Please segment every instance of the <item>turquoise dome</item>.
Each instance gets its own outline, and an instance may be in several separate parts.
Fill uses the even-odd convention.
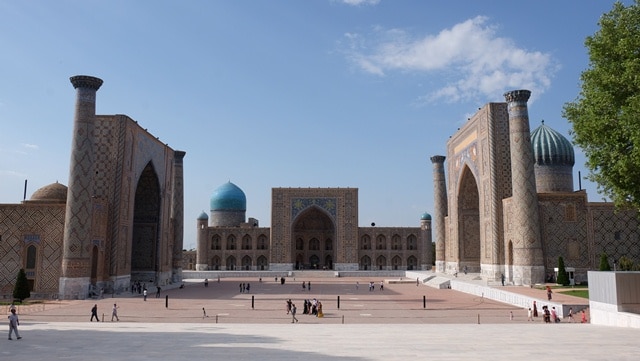
[[[575,162],[574,150],[571,142],[558,132],[545,125],[543,120],[541,125],[531,132],[531,141],[533,149],[535,162],[538,165],[556,165],[573,166]]]
[[[233,183],[229,182],[214,190],[210,200],[210,211],[246,211],[246,197],[243,191]]]
[[[432,218],[430,214],[426,212],[421,215],[421,220],[432,220]]]
[[[198,216],[197,220],[208,220],[208,216],[204,211]]]

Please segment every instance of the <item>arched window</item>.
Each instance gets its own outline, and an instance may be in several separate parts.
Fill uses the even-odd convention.
[[[370,250],[371,248],[371,238],[369,235],[365,235],[361,237],[361,247],[359,247],[363,250]]]
[[[396,234],[392,236],[392,250],[402,250],[401,237],[398,235]]]
[[[376,265],[380,271],[386,269],[386,258],[383,256],[379,256],[376,260]]]
[[[37,250],[36,246],[32,245],[31,245],[27,247],[26,268],[27,269],[34,269],[36,268],[37,260]]]
[[[367,256],[365,256],[361,258],[360,265],[360,269],[363,270],[370,270],[371,268],[371,258]]]
[[[325,250],[329,251],[332,250],[333,246],[333,241],[330,239],[326,239],[325,242]]]
[[[258,238],[258,244],[257,249],[262,250],[266,250],[268,249],[268,245],[267,238],[265,235],[260,235]]]
[[[236,261],[235,257],[231,256],[230,255],[227,259],[226,264],[226,269],[229,270],[235,270],[236,268]]]
[[[220,250],[221,248],[221,243],[220,236],[218,235],[213,235],[211,241],[211,249],[214,250]]]
[[[380,235],[377,237],[376,246],[376,250],[387,250],[386,239],[384,235]]]
[[[402,265],[402,259],[398,256],[394,256],[392,260],[392,264],[393,270],[396,270],[401,269]]]
[[[309,241],[309,250],[320,250],[320,243],[318,239],[314,238]]]
[[[298,238],[297,240],[296,238],[296,250],[303,250],[304,248],[304,242],[302,238]]]
[[[412,234],[407,237],[407,249],[410,250],[417,250],[417,240],[415,235]]]
[[[242,269],[245,270],[251,270],[251,265],[252,261],[251,257],[247,256],[244,256],[242,259]]]
[[[247,234],[247,235],[244,236],[242,242],[242,249],[245,250],[251,250],[252,248],[252,241],[251,236]]]
[[[235,240],[235,236],[233,235],[229,235],[227,239],[227,243],[226,248],[228,250],[234,250],[236,249]]]
[[[407,260],[407,269],[410,270],[417,270],[417,258],[413,256],[410,256]]]

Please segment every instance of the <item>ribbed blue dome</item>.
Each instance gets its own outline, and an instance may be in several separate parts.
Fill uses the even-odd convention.
[[[209,218],[207,214],[203,211],[198,217],[197,220],[208,220],[208,218]]]
[[[534,158],[537,165],[560,165],[573,166],[575,162],[574,150],[571,142],[558,132],[545,125],[543,120],[541,125],[531,132],[531,141],[534,153]]]
[[[233,183],[229,182],[214,190],[210,200],[210,209],[213,211],[246,211],[246,197],[243,191]]]
[[[432,220],[432,218],[430,214],[426,212],[422,214],[421,219],[422,220]]]

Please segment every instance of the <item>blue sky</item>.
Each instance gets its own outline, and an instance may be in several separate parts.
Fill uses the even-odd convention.
[[[185,248],[195,247],[195,217],[207,210],[213,190],[229,180],[243,189],[247,197],[247,217],[257,218],[262,226],[271,226],[271,189],[275,187],[359,187],[359,225],[418,226],[421,213],[433,211],[432,155],[446,154],[446,141],[482,104],[504,101],[504,91],[527,88],[533,92],[529,110],[532,130],[542,121],[569,138],[570,125],[561,116],[563,104],[578,97],[581,73],[589,64],[584,39],[596,31],[599,17],[612,9],[613,1],[550,0],[530,1],[315,0],[71,1],[0,1],[0,203],[19,203],[23,197],[24,180],[28,180],[27,198],[39,187],[58,181],[67,185],[75,94],[68,78],[80,74],[100,77],[105,81],[97,96],[97,114],[127,114],[173,148],[185,151]],[[577,148],[574,187],[578,189],[578,171],[586,175],[583,154]],[[600,201],[595,185],[583,180],[591,201]]]

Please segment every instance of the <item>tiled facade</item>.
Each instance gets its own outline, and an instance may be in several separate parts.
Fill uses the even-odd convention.
[[[430,269],[432,264],[431,229],[430,220],[423,220],[420,227],[358,227],[358,190],[354,188],[273,188],[272,193],[272,211],[271,228],[255,227],[253,222],[242,223],[235,227],[211,227],[205,217],[198,220],[198,245],[196,270],[269,270],[282,271],[300,269],[357,270],[407,270]]]
[[[575,268],[577,282],[586,281],[586,271],[598,269],[600,256],[604,251],[612,260],[624,256],[640,262],[640,243],[636,211],[616,211],[611,203],[588,203],[586,191],[560,190],[567,187],[566,167],[535,167],[530,137],[526,90],[506,93],[507,103],[490,103],[481,108],[447,142],[447,157],[433,156],[434,180],[436,251],[436,269],[441,272],[455,273],[464,269],[482,274],[483,279],[499,282],[504,274],[508,283],[521,284],[540,283],[552,278],[560,256],[564,259],[566,267]],[[539,173],[545,184],[562,184],[562,187],[547,187],[544,193],[538,193],[536,182]],[[446,201],[437,202],[438,197],[445,197]],[[446,181],[441,173],[446,168]]]
[[[183,227],[182,159],[186,153],[171,149],[128,117],[123,115],[95,115],[96,93],[103,80],[88,76],[77,76],[70,79],[77,92],[69,182],[66,199],[50,204],[42,200],[27,201],[16,205],[0,205],[0,246],[4,251],[0,256],[2,282],[0,288],[5,295],[13,286],[19,268],[26,268],[34,294],[53,295],[63,298],[84,298],[101,289],[109,292],[127,290],[132,281],[140,280],[160,285],[181,281],[181,266]],[[31,246],[35,246],[36,262],[35,267],[29,268],[30,259],[27,255]]]

